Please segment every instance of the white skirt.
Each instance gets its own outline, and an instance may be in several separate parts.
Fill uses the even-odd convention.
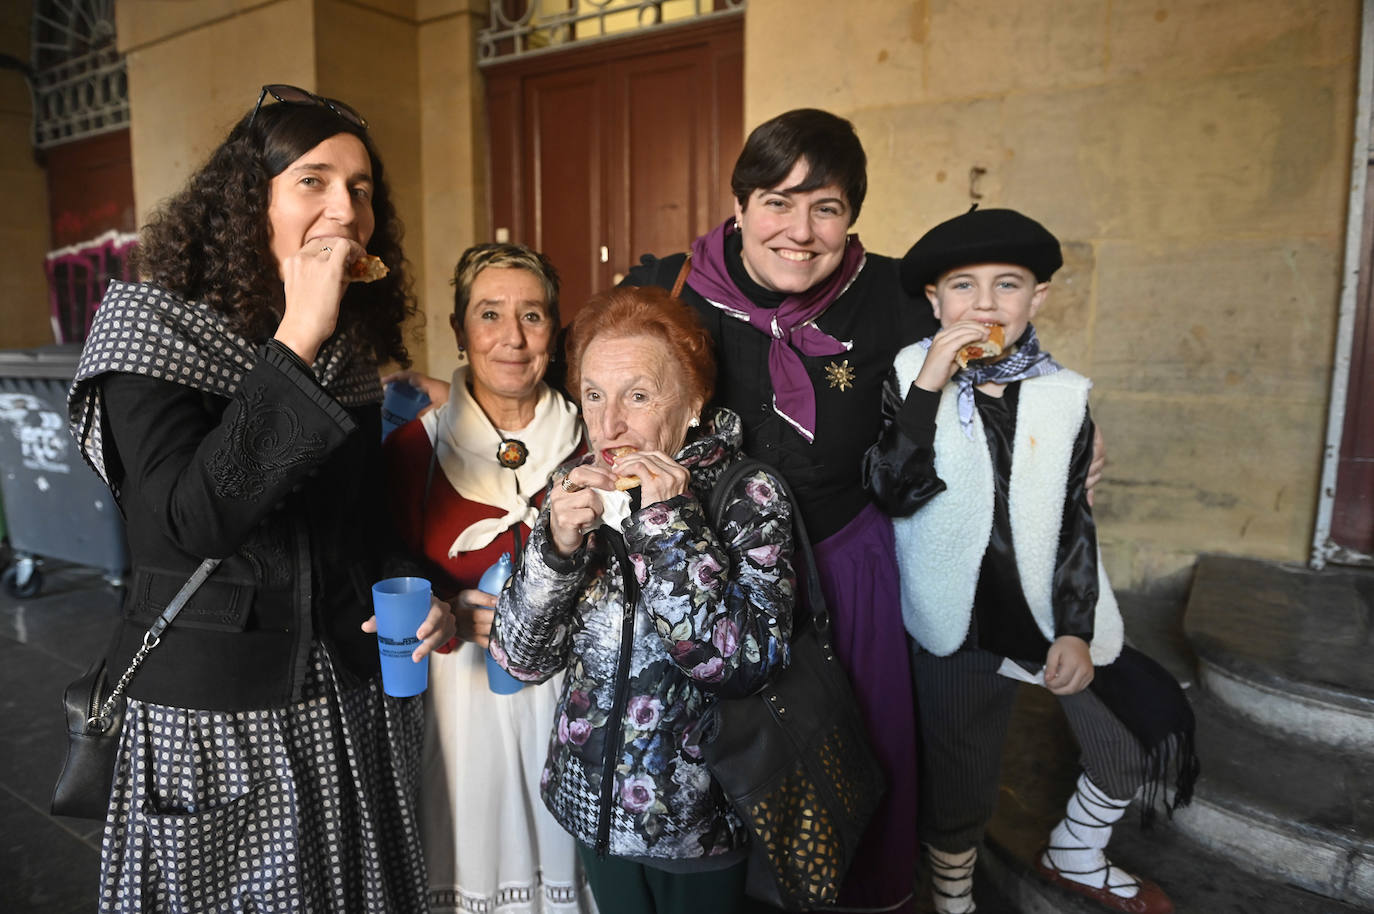
[[[546,810],[538,789],[564,675],[540,685],[527,685],[513,695],[497,695],[488,688],[484,654],[475,644],[465,644],[449,655],[432,655],[429,687],[425,694],[425,731],[421,779],[421,833],[429,875],[429,899],[432,912],[475,914],[587,914],[596,910],[577,857],[576,844]]]

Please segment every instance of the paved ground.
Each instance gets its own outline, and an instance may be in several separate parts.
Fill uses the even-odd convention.
[[[96,570],[72,566],[46,566],[43,589],[37,597],[17,600],[0,589],[0,912],[58,914],[95,911],[101,823],[54,817],[47,814],[52,785],[65,753],[65,732],[61,706],[62,690],[102,652],[118,615],[119,595]]]

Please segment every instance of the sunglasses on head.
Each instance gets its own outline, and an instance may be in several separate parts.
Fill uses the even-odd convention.
[[[291,104],[317,105],[328,108],[343,120],[365,130],[368,122],[353,108],[342,102],[320,96],[298,87],[282,84],[264,85],[247,126],[251,127],[265,99],[269,94],[279,102]]]

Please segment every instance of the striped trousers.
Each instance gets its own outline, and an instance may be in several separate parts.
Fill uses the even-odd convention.
[[[997,801],[1002,750],[1020,682],[996,673],[1004,658],[984,650],[968,649],[940,658],[913,645],[913,671],[920,736],[920,840],[946,852],[962,852],[974,846],[980,839]],[[1080,748],[1080,763],[1091,780],[1113,799],[1129,800],[1142,783],[1145,769],[1144,755],[1136,738],[1089,688],[1071,696],[1057,696]]]

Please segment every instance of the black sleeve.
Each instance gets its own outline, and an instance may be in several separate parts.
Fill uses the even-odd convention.
[[[1053,584],[1053,600],[1056,636],[1075,635],[1090,643],[1094,633],[1095,611],[1099,594],[1095,522],[1086,496],[1086,481],[1092,457],[1093,421],[1086,415],[1074,444],[1069,472]]]
[[[884,381],[881,406],[882,424],[878,441],[869,448],[863,457],[863,481],[865,489],[876,504],[892,517],[908,516],[947,488],[945,483],[936,475],[934,441],[937,412],[942,394],[911,386],[904,401],[899,393],[895,368]]]
[[[310,371],[292,356],[269,344],[221,413],[218,408],[224,401],[179,384],[134,374],[114,373],[101,377],[106,423],[119,457],[122,498],[141,498],[165,535],[188,553],[206,557],[224,557],[234,552],[250,532],[306,476],[316,469],[357,427],[352,415],[319,386]]]

